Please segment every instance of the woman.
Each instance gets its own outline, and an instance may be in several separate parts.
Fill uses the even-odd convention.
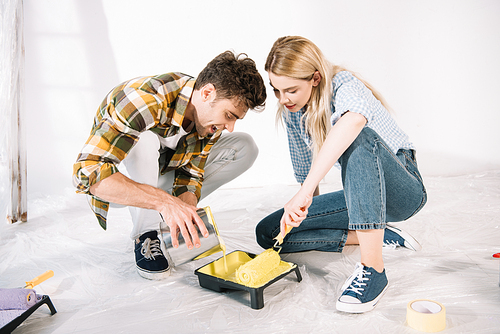
[[[388,287],[382,255],[383,244],[394,244],[416,250],[421,248],[417,241],[408,234],[386,223],[406,220],[420,210],[426,202],[426,192],[416,163],[414,146],[394,121],[384,105],[383,100],[371,87],[346,70],[330,64],[315,44],[301,36],[280,37],[274,44],[268,56],[265,68],[280,104],[277,118],[283,118],[288,133],[290,152],[296,178],[303,185],[294,197],[280,210],[263,219],[256,227],[257,242],[264,248],[272,247],[278,234],[282,237],[293,227],[284,239],[281,252],[295,252],[311,250],[341,252],[345,245],[360,244],[361,260],[345,283],[336,304],[338,310],[353,313],[362,313],[373,309]],[[335,164],[340,166],[343,190],[318,196],[318,184]]]

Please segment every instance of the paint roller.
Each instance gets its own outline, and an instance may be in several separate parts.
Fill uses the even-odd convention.
[[[9,310],[26,310],[33,306],[37,303],[37,297],[35,291],[31,289],[4,289],[0,288],[0,311]]]
[[[281,259],[278,253],[271,248],[266,250],[251,260],[241,265],[236,271],[236,279],[238,283],[248,287],[257,287],[271,280],[276,275],[272,273],[280,266]]]
[[[38,297],[33,289],[33,287],[41,283],[55,274],[50,270],[38,276],[30,281],[26,282],[26,286],[22,289],[0,289],[0,310],[26,310],[35,305],[38,301]]]
[[[264,251],[253,259],[241,265],[236,271],[236,279],[238,283],[250,287],[258,287],[266,283],[278,275],[280,272],[279,268],[281,261],[279,254],[280,248],[277,252],[274,249],[283,242],[284,235],[283,237],[281,233],[273,239],[277,241],[273,247]],[[294,227],[286,225],[285,236]]]

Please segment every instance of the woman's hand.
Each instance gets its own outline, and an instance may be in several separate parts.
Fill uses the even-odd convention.
[[[281,219],[280,224],[280,234],[284,237],[287,232],[287,226],[296,227],[300,226],[301,222],[307,217],[308,209],[312,202],[313,194],[307,192],[302,189],[284,206],[284,213]]]

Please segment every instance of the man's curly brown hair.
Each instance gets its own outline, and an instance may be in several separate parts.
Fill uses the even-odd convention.
[[[236,99],[241,105],[241,103],[249,109],[260,111],[264,109],[266,97],[266,89],[262,78],[257,69],[254,61],[245,54],[241,54],[235,55],[232,51],[227,51],[222,53],[209,62],[205,68],[199,74],[193,89],[198,90],[210,83],[214,85],[217,95],[217,99]]]

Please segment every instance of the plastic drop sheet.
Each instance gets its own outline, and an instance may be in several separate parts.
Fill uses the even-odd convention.
[[[293,273],[265,289],[263,309],[252,310],[248,293],[241,291],[218,293],[200,287],[194,270],[218,258],[219,253],[175,268],[168,279],[161,281],[144,280],[136,273],[132,242],[129,238],[131,223],[127,209],[111,210],[108,232],[101,230],[84,197],[69,189],[58,196],[47,196],[29,199],[30,219],[28,223],[12,225],[0,224],[0,288],[22,287],[25,282],[50,269],[54,270],[55,276],[35,287],[37,294],[48,294],[59,312],[51,317],[49,310],[42,306],[13,333],[125,333],[153,331],[159,333],[394,333],[419,333],[405,323],[407,303],[416,299],[432,299],[446,306],[446,328],[442,333],[498,333],[500,326],[500,260],[491,256],[500,251],[500,170],[479,174],[451,177],[424,177],[429,197],[427,205],[414,218],[396,225],[417,238],[424,248],[418,253],[405,249],[384,249],[384,258],[390,286],[387,292],[373,311],[362,314],[347,314],[336,311],[335,302],[344,281],[352,272],[359,257],[359,246],[348,246],[342,254],[311,252],[283,255],[283,259],[298,264],[303,280],[298,284]],[[297,191],[297,186],[272,186],[264,188],[220,189],[200,204],[210,206],[229,253],[237,249],[258,254],[263,250],[255,243],[254,228],[260,219],[282,206]],[[322,192],[340,189],[340,184],[321,184]]]

